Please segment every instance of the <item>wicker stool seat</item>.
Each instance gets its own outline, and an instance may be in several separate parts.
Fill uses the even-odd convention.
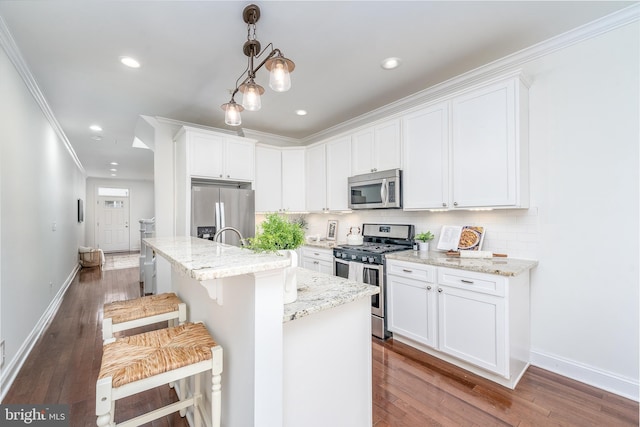
[[[199,373],[211,371],[212,378],[211,417],[213,422],[206,424],[216,427],[220,427],[222,353],[222,348],[216,343],[202,323],[187,323],[178,326],[111,340],[104,347],[101,367],[96,387],[96,413],[98,426],[114,426],[115,401],[161,385],[180,381],[180,387],[177,391],[180,401],[171,404],[122,423],[117,426],[139,426],[177,411],[184,417],[187,407],[194,406],[194,421],[196,426],[201,426],[203,416],[208,418],[207,411],[198,406],[202,399]],[[187,398],[186,379],[194,375],[194,385],[191,395]]]
[[[105,304],[103,312],[103,341],[113,337],[113,333],[159,322],[166,321],[171,321],[177,323],[184,323],[186,319],[186,306],[175,293],[165,293],[128,300],[118,301]],[[170,324],[170,326],[175,326],[175,324]]]

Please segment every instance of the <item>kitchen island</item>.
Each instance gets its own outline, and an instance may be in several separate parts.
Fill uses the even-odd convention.
[[[284,272],[291,262],[289,257],[276,254],[261,253],[191,237],[145,238],[144,243],[172,264],[171,288],[188,306],[188,321],[203,321],[216,340],[224,349],[222,425],[227,426],[317,426],[333,424],[338,420],[352,426],[371,426],[371,361],[370,296],[379,292],[376,287],[298,268],[298,299],[294,303],[283,305]],[[209,408],[210,387],[205,387],[203,408]]]

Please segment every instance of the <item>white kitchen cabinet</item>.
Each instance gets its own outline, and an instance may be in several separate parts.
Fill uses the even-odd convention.
[[[438,288],[438,324],[439,350],[450,355],[473,364],[502,376],[508,379],[507,361],[508,357],[506,332],[508,327],[506,319],[507,311],[505,306],[506,302],[504,297],[505,279],[491,276],[472,274],[458,270],[439,269]],[[488,283],[495,284],[497,289],[491,290],[482,286]]]
[[[402,116],[403,154],[403,207],[408,210],[426,209],[487,208],[528,208],[528,90],[519,77],[511,77],[499,82],[472,89],[440,102]]]
[[[530,342],[529,293],[529,273],[509,277],[387,259],[387,300],[388,326],[395,339],[513,389],[529,364]]]
[[[401,167],[401,154],[400,123],[399,119],[394,119],[379,123],[355,133],[351,138],[351,144],[352,175],[356,175],[385,170],[393,169]]]
[[[449,204],[449,110],[450,102],[443,102],[409,113],[402,118],[403,140],[403,208],[408,209],[427,209],[446,208]]]
[[[305,196],[305,148],[291,148],[293,149],[284,148],[282,151],[282,209],[286,212],[302,212],[306,210],[305,203],[306,203]]]
[[[256,149],[256,173],[255,187],[256,201],[256,212],[300,212],[305,211],[305,188],[304,184],[305,152],[304,148],[291,149],[258,145]]]
[[[282,208],[282,161],[281,150],[276,147],[270,147],[259,145],[256,148],[255,193],[255,204],[256,212],[279,212]]]
[[[307,246],[303,246],[301,249],[301,266],[304,268],[323,273],[333,275],[333,253],[331,249],[326,249]]]
[[[435,267],[417,265],[400,261],[388,261],[387,266],[387,315],[388,329],[392,332],[399,334],[431,347],[437,347],[437,306],[435,276]]]
[[[344,211],[349,209],[348,204],[348,177],[351,176],[351,140],[348,136],[326,142],[326,200],[327,208],[332,211]]]
[[[306,184],[306,210],[312,212],[324,212],[328,211],[327,198],[327,194],[326,153],[326,144],[322,143],[307,148],[306,152],[305,169],[305,176],[304,180]]]
[[[460,208],[477,207],[528,207],[528,90],[519,78],[510,78],[508,80],[470,91],[452,99],[451,172],[451,201],[454,207]]]
[[[186,158],[188,163],[187,167],[189,176],[200,178],[222,180],[250,182],[254,180],[255,141],[250,139],[226,135],[200,129],[183,126],[176,135],[175,140],[179,148],[186,150],[187,154]]]

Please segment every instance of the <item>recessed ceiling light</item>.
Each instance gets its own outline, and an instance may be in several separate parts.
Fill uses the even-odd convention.
[[[100,141],[104,138],[103,137],[99,135],[95,135],[91,137],[91,139],[96,141]]]
[[[306,110],[298,109],[300,110],[296,110],[295,113],[300,116],[304,116],[307,115],[307,111]]]
[[[90,131],[91,130],[95,132],[99,132],[102,131],[102,128],[98,125],[91,125],[90,127]]]
[[[381,64],[381,67],[386,70],[391,70],[397,68],[401,63],[401,62],[400,58],[395,57],[391,57],[383,60]]]
[[[131,68],[138,68],[141,66],[139,62],[133,58],[125,56],[121,57],[120,58],[121,63]]]
[[[114,173],[112,173],[111,176],[113,177],[118,176]]]
[[[110,165],[117,166],[120,164],[117,162],[111,162]]]
[[[113,172],[117,172],[117,169],[113,168],[111,168],[110,171]]]

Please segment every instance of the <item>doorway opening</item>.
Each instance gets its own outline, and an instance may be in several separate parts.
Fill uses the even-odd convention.
[[[129,199],[129,188],[98,187],[96,218],[96,224],[97,246],[105,252],[122,252],[129,251],[130,247],[130,233],[129,226],[130,222]]]

